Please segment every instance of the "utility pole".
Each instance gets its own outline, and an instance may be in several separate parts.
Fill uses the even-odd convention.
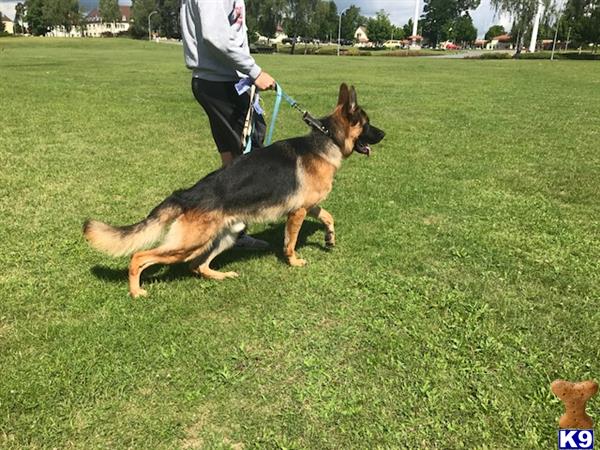
[[[341,31],[341,23],[342,17],[344,13],[348,8],[344,8],[340,13],[339,19],[338,34],[337,57],[338,56],[340,55],[340,51]]]
[[[418,24],[420,9],[419,0],[415,0],[415,9],[413,21],[413,28],[412,33],[413,37],[413,41],[411,46],[414,48],[417,46],[417,40],[416,35],[417,37]]]
[[[152,40],[151,35],[151,19],[152,15],[156,14],[159,12],[155,10],[150,13],[148,17],[148,33],[149,41],[151,41]]]
[[[543,4],[541,0],[538,1],[538,6],[536,14],[534,21],[529,50],[531,53],[535,52],[536,48],[537,37],[539,28],[539,23],[541,19],[542,10],[543,8]]]
[[[567,38],[565,44],[565,53],[568,49],[569,41],[570,40],[571,26],[569,26]]]

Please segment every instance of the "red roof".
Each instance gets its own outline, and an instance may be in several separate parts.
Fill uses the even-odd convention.
[[[415,40],[420,41],[418,40],[423,40],[423,37],[420,35],[412,35],[407,38],[407,39],[411,40]]]
[[[491,39],[496,40],[499,42],[508,42],[512,41],[512,37],[508,34],[504,34],[502,35],[496,36]]]

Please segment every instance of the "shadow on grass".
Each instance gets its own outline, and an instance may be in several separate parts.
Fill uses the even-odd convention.
[[[264,251],[253,251],[237,249],[231,249],[218,256],[211,265],[214,269],[219,270],[232,262],[256,259],[275,253],[279,260],[285,262],[282,251],[284,236],[285,223],[277,223],[258,233],[250,234],[255,238],[263,240],[269,243],[271,247]],[[170,281],[198,276],[190,271],[186,262],[167,266],[167,271],[163,270],[164,266],[159,265],[153,266],[144,271],[142,278],[147,281]],[[325,252],[330,250],[324,244],[310,243],[306,240],[316,232],[323,229],[322,225],[313,221],[304,221],[299,234],[296,249],[308,246],[318,248]],[[128,268],[118,269],[98,265],[91,268],[91,273],[99,279],[115,282],[122,282],[128,279]]]

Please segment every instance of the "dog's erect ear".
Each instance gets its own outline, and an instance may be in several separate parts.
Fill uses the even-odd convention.
[[[350,93],[349,94],[349,89],[346,83],[342,83],[340,86],[339,90],[338,101],[338,105],[341,106],[345,105],[348,102]]]
[[[345,83],[341,83],[340,87],[338,99],[338,106],[341,106],[343,112],[348,116],[352,114],[356,111],[357,107],[356,91],[354,87],[349,88]]]
[[[357,109],[357,95],[354,86],[351,86],[350,91],[350,98],[349,103],[350,107],[350,111],[353,112]]]

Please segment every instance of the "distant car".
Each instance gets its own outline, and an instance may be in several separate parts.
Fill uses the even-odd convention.
[[[340,39],[340,45],[349,46],[355,45],[353,40],[345,39]],[[337,40],[335,40],[336,45],[337,44]]]
[[[389,40],[385,42],[384,41],[383,45],[385,48],[390,49],[398,49],[402,47],[402,44],[400,40]]]
[[[459,50],[461,47],[453,43],[447,43],[445,47],[446,50]]]

